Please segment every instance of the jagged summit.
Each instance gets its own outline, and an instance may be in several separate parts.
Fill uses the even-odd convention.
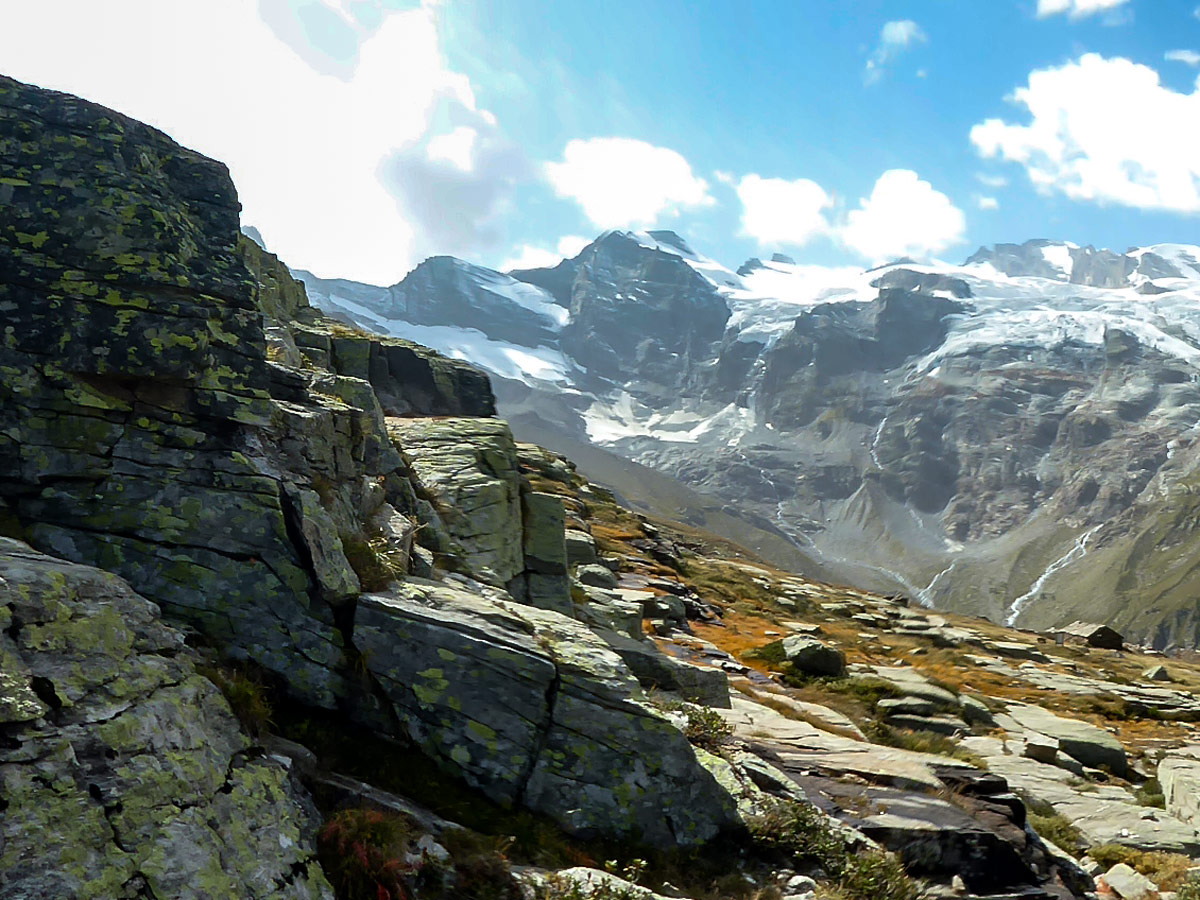
[[[1036,277],[1106,288],[1138,287],[1153,293],[1194,279],[1200,274],[1200,248],[1188,245],[1166,244],[1130,249],[1122,254],[1110,250],[1036,238],[1021,244],[998,244],[992,247],[980,247],[963,265],[986,264],[1010,277]]]

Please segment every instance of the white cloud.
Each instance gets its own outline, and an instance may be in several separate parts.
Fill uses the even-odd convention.
[[[859,208],[848,213],[845,225],[838,229],[838,237],[844,245],[873,261],[879,262],[903,256],[928,257],[964,240],[966,224],[963,212],[952,203],[949,197],[935,189],[911,170],[893,169],[884,172],[877,180],[869,197],[860,201]]]
[[[552,267],[561,262],[563,257],[552,250],[528,244],[522,244],[514,255],[507,258],[498,266],[498,270],[507,272],[516,269],[531,269]]]
[[[753,238],[762,246],[784,244],[799,246],[828,231],[830,226],[822,211],[833,205],[833,199],[815,182],[804,178],[791,181],[778,178],[764,178],[756,174],[750,174],[741,178],[737,185],[737,192],[743,207],[741,222],[742,233]]]
[[[1083,18],[1094,14],[1108,11],[1124,5],[1129,0],[1038,0],[1037,9],[1037,17],[1042,18],[1062,13],[1067,11],[1071,18]]]
[[[559,196],[576,200],[592,223],[603,229],[653,225],[664,217],[677,215],[681,209],[708,206],[716,202],[708,192],[707,182],[694,174],[688,161],[676,151],[630,138],[573,139],[565,146],[563,160],[545,164],[545,177]]]
[[[999,208],[999,203],[996,197],[984,195],[977,195],[975,199],[977,205],[980,210],[995,210]]]
[[[976,173],[976,179],[982,184],[988,187],[995,188],[1005,187],[1008,183],[1008,179],[1003,176],[986,173]]]
[[[1168,61],[1182,62],[1190,66],[1200,66],[1200,52],[1188,49],[1166,51],[1163,58]]]
[[[895,20],[886,22],[881,30],[879,41],[866,63],[864,81],[869,85],[881,79],[884,67],[895,58],[914,44],[928,42],[928,37],[916,22],[911,20]]]
[[[479,132],[470,126],[460,126],[450,132],[435,136],[429,140],[426,146],[426,154],[429,160],[449,162],[464,172],[470,172],[473,168],[474,151]]]
[[[290,263],[323,274],[386,284],[399,279],[425,252],[470,250],[472,241],[494,240],[489,230],[521,165],[501,151],[503,141],[490,114],[478,108],[469,79],[450,69],[441,51],[436,16],[428,3],[397,13],[377,4],[369,23],[361,14],[370,4],[312,0],[305,4],[240,0],[125,0],[105,4],[87,0],[40,0],[6,6],[0,44],[4,72],[22,80],[75,93],[157,126],[183,144],[227,163],[240,193],[244,221],[258,226],[271,248]],[[390,174],[401,157],[444,172],[443,180],[424,193]],[[441,231],[462,245],[432,247],[426,240],[429,223],[454,218],[456,232]],[[487,202],[449,214],[437,207],[439,188],[452,201],[465,194]],[[302,9],[317,16],[294,33],[287,30]]]
[[[546,268],[555,266],[564,259],[574,257],[591,242],[588,238],[576,235],[567,235],[558,240],[555,251],[529,244],[522,244],[515,254],[502,262],[499,267],[502,272],[518,269]]]
[[[593,241],[589,238],[578,235],[568,235],[559,239],[556,246],[556,250],[559,255],[564,258],[572,258],[577,255],[587,246]]]
[[[1020,163],[1039,191],[1059,191],[1076,200],[1191,213],[1200,212],[1200,114],[1200,86],[1191,93],[1180,93],[1162,85],[1155,69],[1120,58],[1109,59],[1088,53],[1075,62],[1030,73],[1028,85],[1016,90],[1010,100],[1029,111],[1028,125],[1011,124],[991,118],[972,127],[970,136],[980,155]]]

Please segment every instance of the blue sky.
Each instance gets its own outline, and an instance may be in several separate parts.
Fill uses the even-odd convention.
[[[671,227],[732,268],[749,256],[781,251],[805,262],[866,265],[902,254],[960,260],[981,244],[1047,237],[1122,249],[1133,244],[1200,241],[1200,15],[1196,0],[886,0],[758,2],[459,0],[419,3],[378,0],[132,0],[45,0],[0,11],[0,72],[80,94],[161,126],[182,142],[229,163],[245,204],[245,217],[290,264],[326,274],[390,283],[427,254],[450,253],[488,264],[551,261],[607,227]]]

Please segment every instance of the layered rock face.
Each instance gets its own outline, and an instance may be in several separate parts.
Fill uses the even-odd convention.
[[[101,107],[0,79],[0,189],[8,214],[0,231],[0,304],[5,322],[0,360],[0,516],[3,530],[52,555],[115,572],[223,656],[252,663],[299,703],[335,711],[396,741],[417,744],[449,771],[502,802],[528,806],[571,830],[664,844],[703,842],[736,822],[732,800],[698,761],[678,729],[641,700],[640,687],[618,656],[571,617],[562,500],[532,490],[521,474],[518,451],[482,372],[405,340],[372,337],[317,314],[280,262],[238,233],[236,197],[224,167],[176,145],[164,135]]]
[[[8,81],[0,84],[6,218],[0,248],[0,305],[5,309],[0,450],[5,464],[0,499],[22,533],[38,548],[125,575],[145,594],[228,649],[282,675],[308,701],[333,706],[344,641],[334,622],[333,608],[359,588],[344,558],[320,572],[304,539],[306,510],[324,518],[302,493],[317,471],[347,483],[343,499],[352,504],[364,490],[355,480],[396,467],[399,457],[387,442],[369,440],[371,413],[344,403],[336,394],[370,395],[371,355],[388,356],[380,343],[318,335],[334,357],[321,392],[308,392],[306,379],[269,361],[255,286],[239,255],[236,197],[224,167],[188,151],[145,126],[69,97],[34,91]],[[471,412],[491,412],[486,382],[473,371],[426,355],[401,361],[423,371],[430,388],[408,402],[423,414],[458,412],[454,378],[475,378],[479,398]],[[285,271],[265,291],[282,314],[300,301],[278,296]]]
[[[294,782],[286,761],[257,754],[215,686],[196,671],[184,652],[183,635],[161,623],[158,608],[112,574],[50,558],[10,539],[0,538],[0,812],[0,893],[13,900],[52,898],[298,898],[332,900],[333,893],[314,858],[315,809]]]

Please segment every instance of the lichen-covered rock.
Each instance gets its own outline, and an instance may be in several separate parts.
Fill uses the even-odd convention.
[[[589,533],[575,529],[567,529],[565,533],[565,540],[569,566],[596,563],[598,557],[595,540]]]
[[[489,583],[502,587],[524,571],[520,482],[514,442],[507,424],[498,420],[445,418],[441,419],[388,419],[388,428],[393,439],[411,461],[414,470],[422,485],[436,496],[441,504],[442,518],[453,540],[462,548],[464,560],[478,576]]]
[[[495,409],[486,375],[404,341],[372,338],[325,319],[313,309],[282,263],[239,234],[237,197],[224,166],[177,145],[161,132],[91,103],[0,78],[0,314],[0,470],[6,529],[45,551],[120,574],[172,617],[200,630],[229,656],[251,659],[277,675],[304,701],[331,708],[349,691],[339,608],[358,591],[357,575],[341,544],[348,538],[366,545],[368,524],[385,503],[400,513],[413,513],[417,502],[404,463],[384,430],[383,413],[489,415]]]
[[[576,610],[580,620],[597,629],[608,629],[635,639],[642,639],[643,606],[639,600],[627,598],[615,591],[580,584],[580,589],[588,602],[579,605]]]
[[[790,635],[782,640],[782,646],[785,657],[796,669],[807,674],[826,676],[839,676],[844,674],[846,669],[845,656],[841,651],[807,635]]]
[[[615,589],[618,585],[618,579],[615,573],[607,567],[597,563],[579,564],[574,575],[581,584],[604,589]]]
[[[377,678],[408,735],[436,758],[499,802],[520,804],[547,815],[574,833],[634,838],[660,846],[701,843],[735,823],[732,800],[697,763],[692,749],[677,728],[640,700],[637,683],[619,657],[583,625],[559,614],[436,583],[411,580],[388,593],[361,597],[354,635],[369,671]]]
[[[311,847],[315,812],[282,763],[256,752],[212,683],[198,674],[182,651],[182,635],[160,623],[158,609],[114,575],[45,556],[16,541],[0,538],[0,719],[5,729],[0,759],[0,894],[12,900],[143,898],[333,898]]]
[[[532,491],[522,494],[523,535],[523,550],[526,569],[541,574],[562,576],[567,574],[567,561],[565,537],[565,513],[561,498],[553,494]]]

